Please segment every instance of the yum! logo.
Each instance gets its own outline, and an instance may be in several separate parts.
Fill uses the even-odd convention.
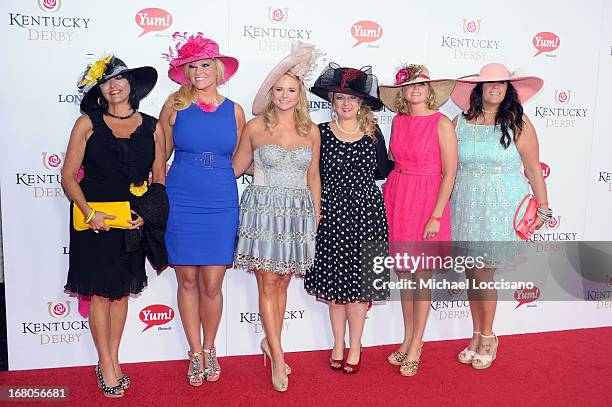
[[[536,55],[535,53],[534,58],[542,53],[549,53],[559,48],[560,44],[560,38],[555,34],[551,32],[540,32],[534,36],[532,41],[533,45],[537,50]]]
[[[476,35],[480,30],[480,21],[482,20],[471,20],[463,19],[463,29],[466,34],[472,35]]]
[[[162,304],[155,304],[146,307],[141,310],[139,314],[139,317],[142,322],[146,324],[146,325],[142,332],[143,332],[157,325],[163,325],[169,323],[173,319],[175,314],[174,310],[170,307]]]
[[[542,171],[543,178],[546,179],[550,176],[551,171],[549,166],[546,163],[540,162],[540,167]],[[524,170],[524,174],[526,178],[527,177],[526,170]]]
[[[374,42],[381,38],[383,34],[383,30],[381,25],[375,22],[367,20],[363,20],[353,24],[351,28],[351,34],[357,41],[353,46],[353,48],[363,43],[368,42]]]
[[[162,31],[170,27],[173,22],[173,18],[171,14],[164,10],[159,8],[147,8],[141,10],[136,14],[135,19],[136,24],[143,29],[142,33],[137,37],[141,37],[146,34],[153,31]]]
[[[516,309],[522,305],[530,303],[535,301],[539,298],[540,294],[540,289],[534,286],[533,288],[527,289],[520,289],[515,291],[514,296],[515,300],[519,302],[515,308]]]

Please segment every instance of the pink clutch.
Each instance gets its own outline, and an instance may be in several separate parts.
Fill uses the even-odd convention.
[[[519,205],[515,213],[513,222],[515,231],[520,238],[524,240],[529,240],[533,233],[530,229],[535,222],[537,218],[537,213],[538,205],[535,198],[532,194],[527,194],[523,199]],[[517,218],[519,214],[521,207],[528,201],[527,207],[524,215],[517,224]]]

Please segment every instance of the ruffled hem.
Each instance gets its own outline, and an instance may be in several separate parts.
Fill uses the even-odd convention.
[[[282,275],[291,274],[299,276],[303,276],[310,270],[314,263],[314,259],[310,259],[303,261],[285,261],[259,258],[244,254],[236,253],[234,261],[234,269],[242,269],[251,272],[259,271],[270,272]]]

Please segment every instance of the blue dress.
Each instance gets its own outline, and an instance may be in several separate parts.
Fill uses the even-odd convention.
[[[501,131],[497,126],[468,124],[460,113],[456,129],[458,144],[458,166],[454,188],[451,199],[451,233],[453,241],[521,241],[513,227],[514,215],[521,201],[529,191],[528,183],[522,172],[522,160],[514,142],[506,149],[500,144]]]
[[[170,210],[165,238],[170,265],[228,265],[232,263],[237,233],[239,212],[237,187],[231,160],[237,141],[237,131],[234,102],[226,98],[218,107],[215,112],[203,112],[195,103],[183,110],[177,111],[173,132],[175,151],[174,160],[167,176],[167,190],[170,206]]]

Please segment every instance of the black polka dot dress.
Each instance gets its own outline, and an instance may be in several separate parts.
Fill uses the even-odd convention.
[[[386,299],[388,292],[373,289],[375,279],[379,277],[368,267],[361,268],[361,242],[381,242],[386,249],[388,238],[388,230],[383,197],[374,179],[385,177],[388,172],[382,177],[376,175],[382,172],[376,156],[386,158],[386,149],[383,136],[378,129],[378,140],[375,144],[370,137],[366,136],[355,142],[344,142],[335,137],[328,122],[319,125],[321,136],[321,155],[320,164],[322,189],[321,212],[324,218],[320,223],[316,240],[316,252],[314,266],[306,275],[304,283],[306,291],[321,300],[342,303],[358,301],[366,302]]]

